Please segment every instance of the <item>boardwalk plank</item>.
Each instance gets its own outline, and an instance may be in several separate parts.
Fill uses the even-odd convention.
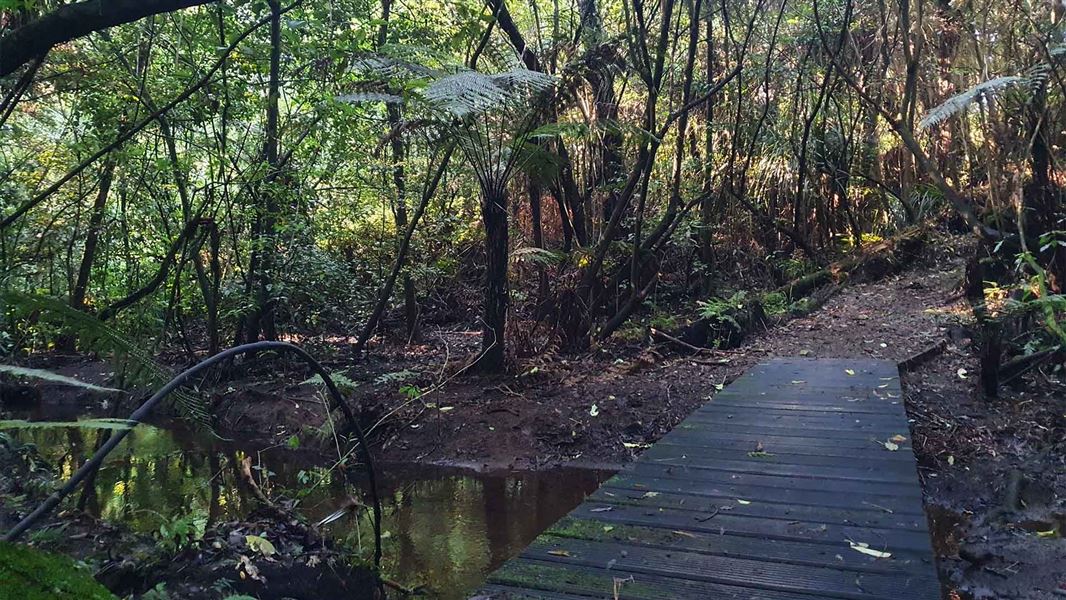
[[[863,600],[935,600],[940,594],[907,422],[896,367],[885,361],[778,359],[756,366],[704,405],[525,550],[494,573],[478,598],[572,600],[579,598],[805,600],[828,598]],[[856,550],[855,542],[889,555],[877,557]],[[892,438],[897,450],[884,446]]]

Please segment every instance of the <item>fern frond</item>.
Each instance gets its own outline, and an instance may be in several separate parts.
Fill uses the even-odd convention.
[[[924,129],[935,126],[955,116],[964,111],[972,105],[1002,88],[1020,84],[1025,82],[1026,78],[1015,76],[1006,76],[980,83],[965,91],[950,98],[940,105],[929,111],[919,124],[920,129]]]
[[[476,115],[509,108],[528,102],[531,97],[552,88],[555,83],[555,77],[523,68],[516,68],[509,71],[496,74],[485,74],[475,71],[462,71],[441,77],[431,82],[424,91],[424,97],[430,105],[443,110],[461,119]]]
[[[0,420],[0,430],[11,429],[46,429],[69,428],[120,430],[130,430],[136,423],[125,419],[97,418],[72,421],[38,421],[16,420]]]
[[[116,330],[92,315],[82,312],[55,298],[18,292],[11,290],[0,291],[0,302],[18,316],[28,318],[32,315],[77,339],[83,347],[102,354],[110,355],[113,361],[123,369],[124,376],[131,381],[153,386],[163,385],[173,377],[174,373],[169,369],[159,364],[150,356]],[[206,407],[202,400],[184,392],[175,392],[175,405],[183,416],[208,427],[210,421]]]
[[[95,385],[76,379],[58,374],[45,370],[20,367],[8,365],[0,365],[0,373],[4,373],[16,377],[25,377],[87,389],[92,391],[108,393],[115,392],[122,392],[122,390]]]
[[[567,253],[535,247],[522,247],[511,252],[511,258],[512,262],[519,263],[528,262],[536,265],[549,266],[553,266],[561,263],[567,259]]]
[[[403,104],[403,98],[398,95],[380,92],[357,92],[334,97],[336,101],[354,104],[362,103],[381,102],[388,104]]]

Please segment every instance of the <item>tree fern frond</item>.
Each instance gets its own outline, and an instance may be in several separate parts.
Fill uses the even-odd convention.
[[[442,109],[459,118],[466,118],[472,115],[481,114],[527,102],[534,95],[552,88],[555,82],[555,78],[545,74],[523,68],[517,68],[505,72],[489,75],[474,71],[462,71],[441,77],[430,83],[424,91],[425,99],[432,105]]]
[[[45,370],[20,367],[8,365],[0,365],[0,373],[4,373],[16,377],[25,377],[88,389],[88,390],[107,393],[114,392],[122,392],[122,390],[100,386],[62,375]]]
[[[920,128],[924,129],[935,126],[955,116],[965,110],[974,103],[984,98],[999,89],[1026,82],[1026,78],[1015,76],[1006,76],[980,83],[965,91],[950,98],[940,105],[929,111],[919,124]]]
[[[0,420],[0,430],[11,429],[46,429],[69,428],[120,430],[130,430],[136,424],[125,419],[97,418],[72,421],[38,421],[16,420]]]
[[[157,386],[164,384],[173,377],[173,371],[162,366],[119,332],[93,316],[73,308],[63,301],[50,297],[23,293],[11,290],[0,291],[0,303],[24,318],[35,317],[78,339],[82,346],[95,352],[109,355],[124,371],[124,376],[131,381]],[[175,405],[183,416],[206,426],[211,423],[203,400],[183,392],[175,392]]]
[[[335,100],[341,102],[357,104],[358,103],[381,102],[388,104],[403,104],[403,98],[398,95],[380,92],[357,92],[336,96]]]
[[[475,71],[464,71],[442,77],[429,84],[424,91],[425,97],[431,104],[455,115],[460,118],[483,112],[491,107],[498,106],[504,103],[508,97],[507,92],[495,83],[492,78]]]

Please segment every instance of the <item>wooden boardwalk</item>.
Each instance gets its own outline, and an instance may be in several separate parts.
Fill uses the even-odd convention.
[[[721,392],[539,538],[522,555],[499,568],[475,598],[560,599],[581,598],[807,600],[822,598],[866,600],[935,600],[941,597],[896,365],[885,361],[780,359],[757,366]]]

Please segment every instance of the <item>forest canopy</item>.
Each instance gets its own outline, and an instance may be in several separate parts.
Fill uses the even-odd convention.
[[[555,349],[572,353],[627,331],[633,319],[671,302],[711,315],[740,288],[773,290],[821,270],[843,254],[945,217],[981,241],[974,263],[980,305],[989,286],[1019,287],[1019,299],[1042,323],[1030,344],[1062,344],[1057,318],[1066,271],[1062,196],[1066,85],[1063,2],[982,3],[941,1],[614,0],[367,2],[360,0],[5,1],[2,11],[0,137],[0,278],[4,294],[3,352],[90,347],[102,339],[142,340],[192,359],[240,342],[334,336],[358,356],[382,330],[415,340],[427,320],[471,323],[482,331],[481,350],[470,365],[486,373],[504,370],[509,357]]]

